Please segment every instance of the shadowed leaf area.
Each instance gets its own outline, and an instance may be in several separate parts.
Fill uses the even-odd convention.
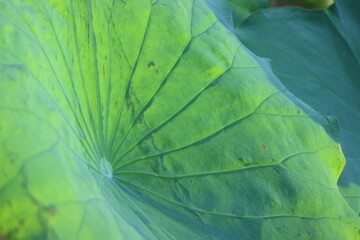
[[[160,1],[140,0],[92,0],[84,1],[0,0],[0,239],[110,239],[165,239],[359,239],[360,220],[338,190],[337,181],[346,161],[338,143],[336,123],[318,113],[291,94],[272,73],[268,64],[251,53],[238,40],[217,18],[204,0],[164,0]]]
[[[358,1],[346,0],[339,0],[329,10],[309,11],[296,8],[280,8],[259,12],[248,19],[237,31],[238,36],[244,44],[260,56],[270,59],[276,75],[280,77],[282,83],[298,97],[323,114],[336,117],[339,121],[341,142],[347,161],[344,171],[341,175],[338,185],[344,197],[358,215],[360,211],[360,182],[359,178],[360,168],[360,153],[359,149],[360,139],[360,94],[360,54],[359,41],[360,5]]]

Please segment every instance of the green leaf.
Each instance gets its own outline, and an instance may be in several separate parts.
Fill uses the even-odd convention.
[[[205,2],[200,0],[166,0],[160,1],[138,0],[92,0],[84,1],[0,0],[0,174],[0,239],[135,239],[359,239],[360,221],[339,192],[336,183],[344,164],[344,158],[336,138],[338,126],[300,102],[283,87],[267,66],[247,50],[218,20]]]
[[[302,6],[304,6],[310,8],[326,8],[330,6],[330,5],[334,3],[334,1],[332,0],[280,0],[276,1],[279,2],[281,4],[292,3],[299,4]]]
[[[251,13],[255,11],[260,9],[267,8],[268,6],[268,0],[227,0],[230,5],[232,9],[232,14],[235,26],[240,26],[243,21],[251,15]]]
[[[339,188],[346,199],[356,212],[360,214],[360,180],[359,176],[360,168],[360,85],[359,79],[360,75],[360,11],[360,2],[353,0],[340,0],[328,10],[318,11],[309,11],[296,8],[287,8],[271,9],[259,12],[250,17],[242,27],[237,30],[237,35],[243,43],[258,55],[270,59],[276,75],[280,78],[284,85],[298,97],[319,111],[327,115],[334,116],[339,120],[341,133],[341,144],[347,160],[347,164],[339,180]]]

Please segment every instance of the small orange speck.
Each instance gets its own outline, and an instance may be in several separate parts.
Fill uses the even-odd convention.
[[[262,145],[261,147],[262,149],[266,149],[266,145]]]
[[[56,213],[56,206],[52,205],[51,205],[47,207],[46,210],[50,215],[50,216],[54,216]]]

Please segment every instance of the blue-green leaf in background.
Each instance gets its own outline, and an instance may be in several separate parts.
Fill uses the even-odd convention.
[[[359,239],[360,221],[339,192],[336,183],[344,165],[344,157],[338,144],[336,124],[314,111],[287,91],[270,71],[268,66],[250,53],[216,17],[203,0],[89,0],[85,1],[43,0],[0,0],[0,239],[78,239],[82,240],[193,239]]]
[[[298,97],[319,111],[327,115],[334,116],[340,121],[341,145],[347,159],[347,163],[338,183],[341,192],[358,215],[360,211],[360,102],[360,2],[355,0],[338,0],[331,8],[325,10],[311,11],[292,7],[271,9],[260,11],[249,18],[237,31],[237,35],[243,43],[258,55],[270,59],[275,73],[280,78],[284,85]]]

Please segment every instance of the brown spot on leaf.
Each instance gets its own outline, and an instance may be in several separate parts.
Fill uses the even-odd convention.
[[[45,208],[46,212],[51,216],[54,216],[56,213],[56,206],[55,205],[51,205]]]

